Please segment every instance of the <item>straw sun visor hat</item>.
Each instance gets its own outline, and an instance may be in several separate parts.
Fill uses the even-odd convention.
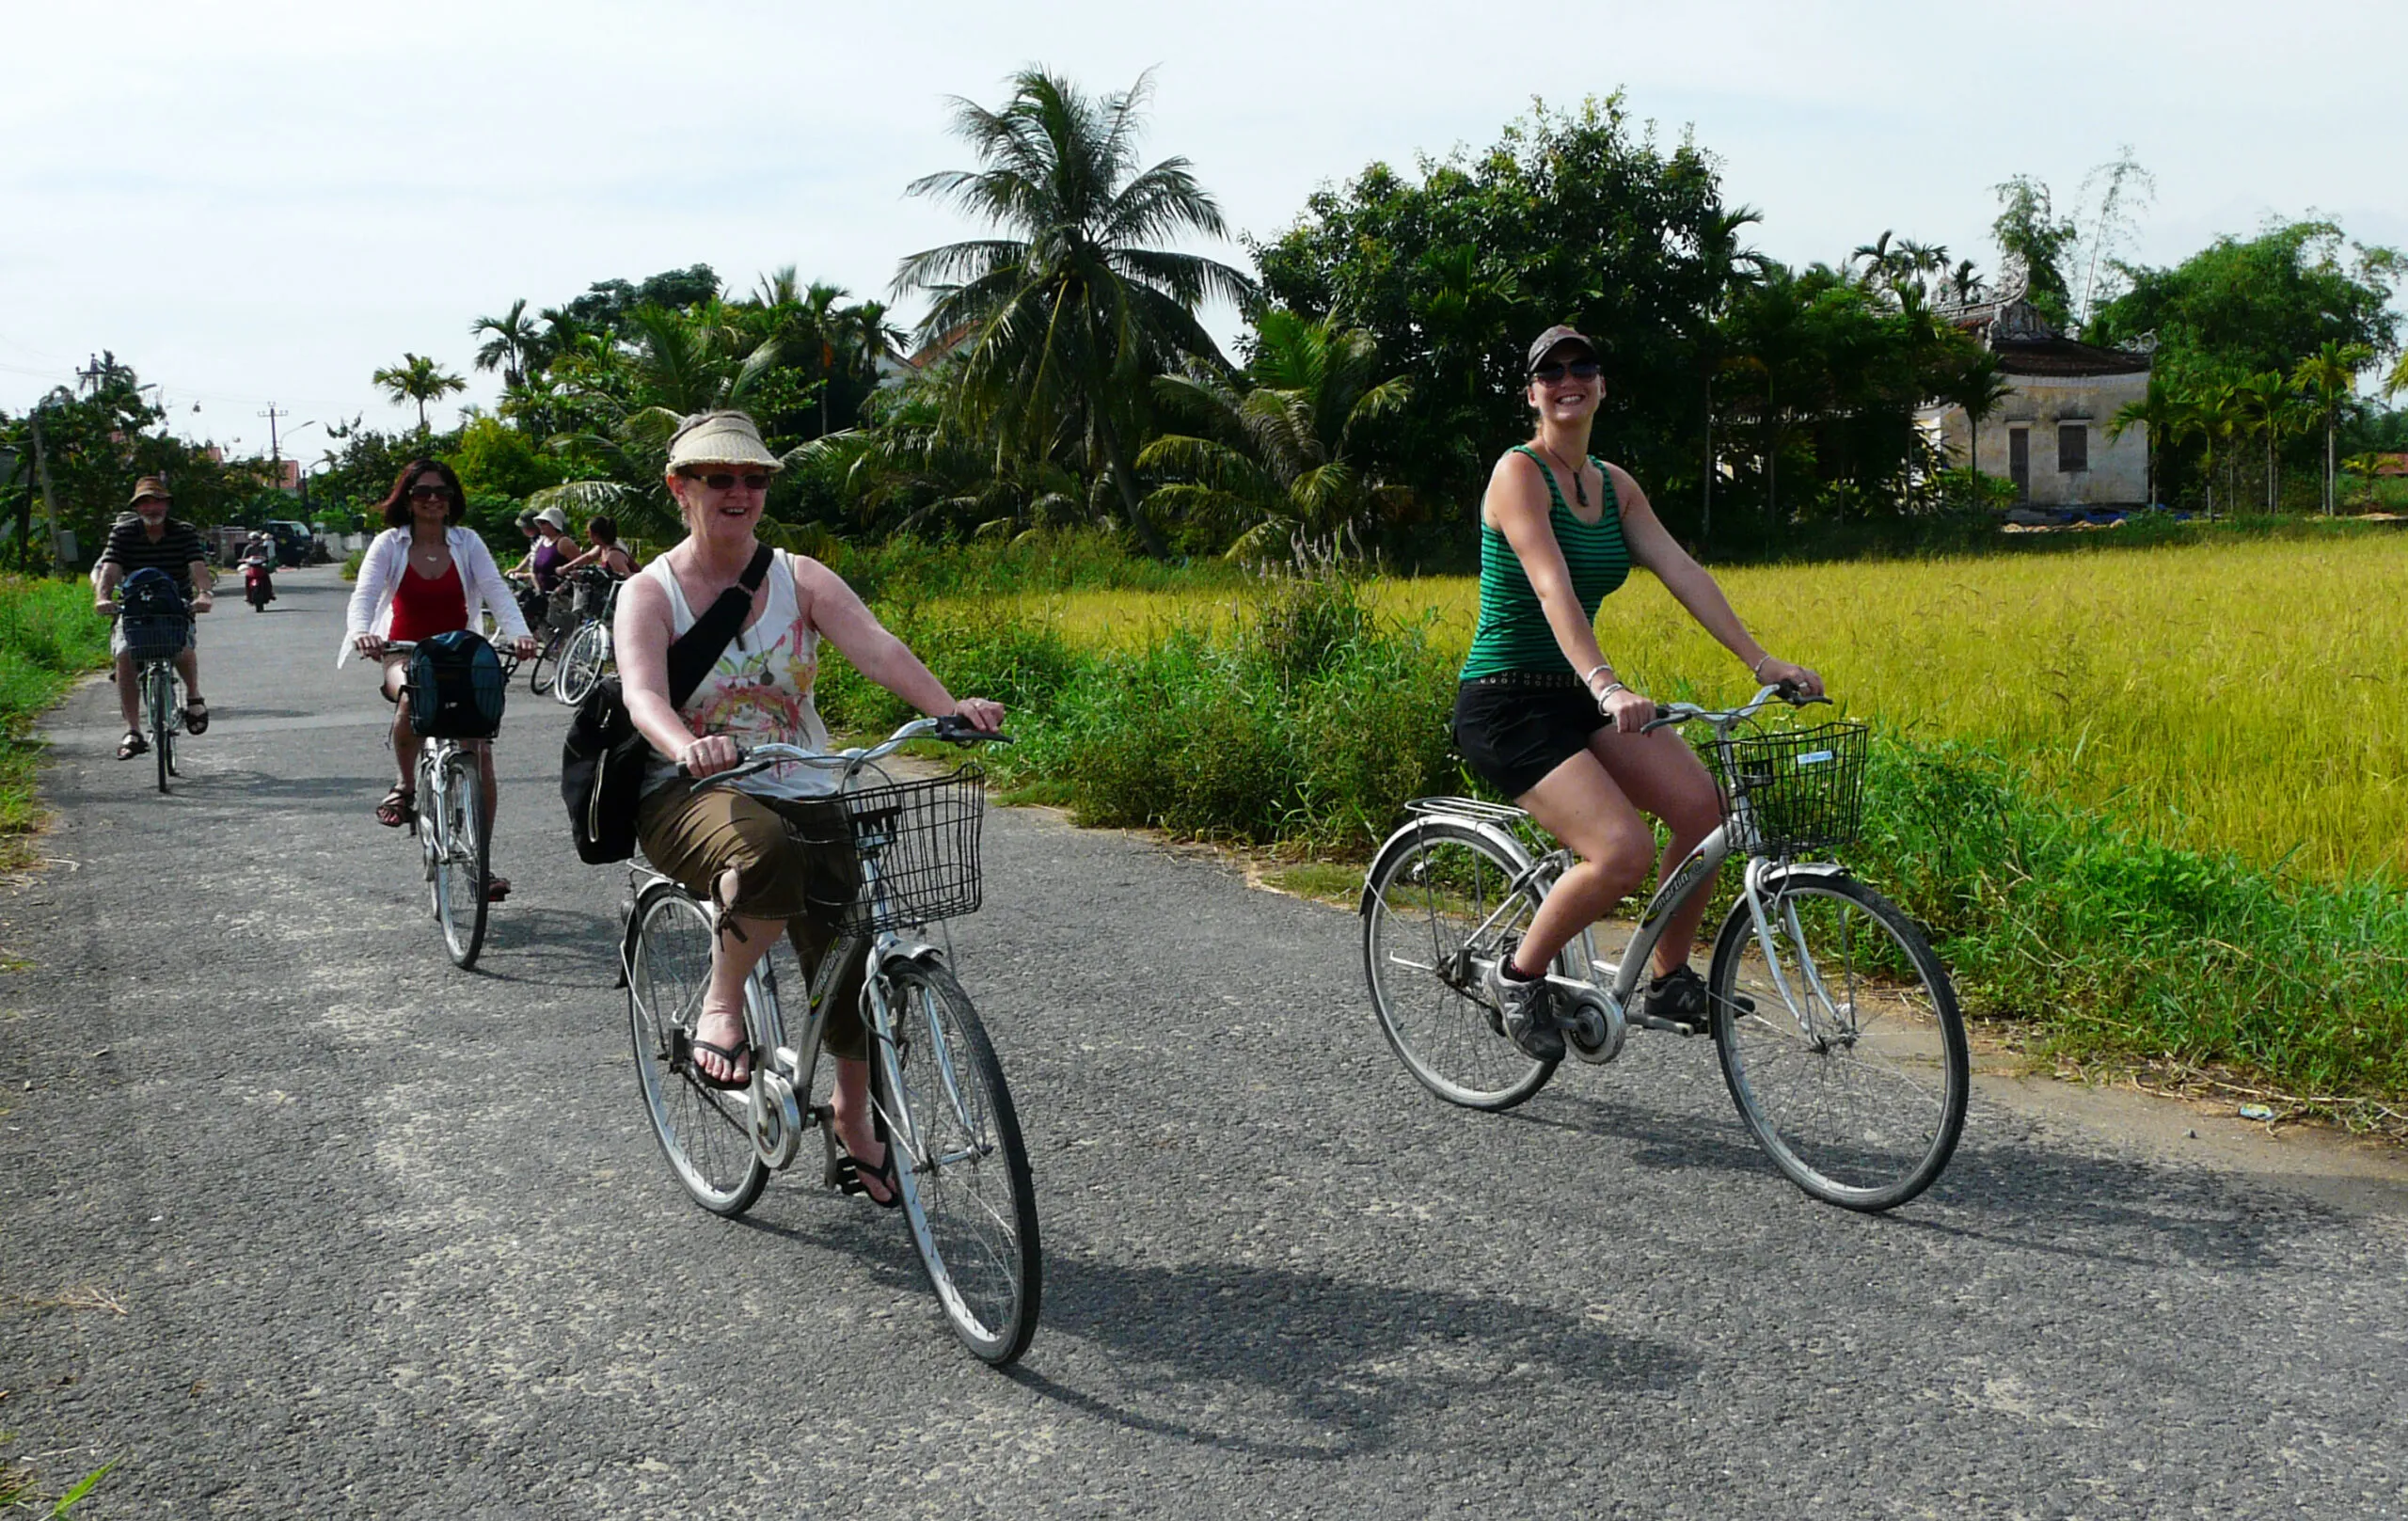
[[[740,411],[713,411],[688,418],[671,438],[667,467],[673,472],[698,466],[725,466],[752,467],[771,473],[783,469],[783,462],[766,447],[752,420]]]
[[[172,502],[172,496],[162,479],[156,476],[146,476],[138,479],[129,500],[129,505],[137,504],[147,498],[154,498],[164,502]]]
[[[1526,375],[1533,374],[1552,351],[1566,344],[1576,344],[1587,351],[1587,356],[1593,359],[1599,356],[1598,347],[1593,341],[1568,325],[1557,325],[1546,329],[1532,342],[1528,351],[1525,371]]]

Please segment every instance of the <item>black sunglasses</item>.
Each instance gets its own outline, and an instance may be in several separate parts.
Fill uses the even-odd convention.
[[[1554,384],[1565,378],[1566,374],[1577,379],[1594,379],[1602,372],[1599,362],[1593,358],[1572,361],[1568,363],[1552,362],[1540,365],[1531,371],[1531,378],[1545,384]]]
[[[411,498],[425,500],[449,499],[452,494],[448,485],[437,483],[418,483],[410,488],[408,494]]]
[[[765,491],[770,478],[767,472],[756,472],[740,474],[727,472],[699,473],[688,472],[687,478],[700,483],[714,491],[728,491],[740,483],[749,491]]]

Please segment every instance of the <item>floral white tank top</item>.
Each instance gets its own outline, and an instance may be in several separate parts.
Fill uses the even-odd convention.
[[[766,581],[768,595],[762,615],[729,642],[714,667],[678,712],[696,737],[714,733],[727,735],[745,744],[778,742],[825,752],[830,738],[813,701],[819,635],[800,614],[790,555],[777,551]],[[739,789],[764,797],[808,798],[826,796],[835,791],[838,772],[827,768],[787,764],[735,783]],[[656,578],[667,591],[673,615],[673,637],[684,636],[696,620],[664,555],[638,574]],[[674,778],[675,764],[654,755],[642,789],[648,792]]]

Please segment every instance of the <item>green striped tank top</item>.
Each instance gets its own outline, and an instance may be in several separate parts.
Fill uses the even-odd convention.
[[[1513,672],[1574,673],[1547,623],[1538,598],[1508,538],[1498,530],[1483,521],[1481,531],[1480,610],[1475,634],[1459,679]],[[1606,475],[1608,505],[1597,524],[1585,524],[1567,507],[1554,475],[1526,445],[1514,449],[1533,460],[1547,481],[1551,503],[1549,519],[1584,615],[1592,624],[1604,598],[1625,581],[1631,563],[1610,473]]]

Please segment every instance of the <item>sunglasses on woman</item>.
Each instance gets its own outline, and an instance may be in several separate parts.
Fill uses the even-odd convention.
[[[449,500],[452,495],[449,486],[439,483],[420,483],[412,486],[407,493],[412,499],[421,500]]]
[[[770,478],[766,472],[752,472],[740,474],[729,472],[713,472],[705,474],[689,473],[687,479],[698,481],[711,490],[724,492],[734,488],[739,482],[747,491],[765,491]]]
[[[1593,359],[1583,359],[1567,363],[1553,362],[1542,364],[1531,372],[1531,378],[1545,384],[1555,384],[1564,379],[1567,374],[1576,379],[1594,379],[1600,372],[1600,363]]]

